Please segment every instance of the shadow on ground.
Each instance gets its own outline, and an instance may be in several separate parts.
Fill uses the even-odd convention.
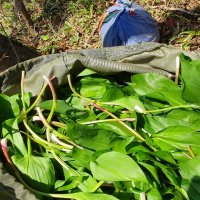
[[[168,11],[167,10],[168,14],[164,22],[160,23],[159,24],[161,37],[159,42],[169,44],[180,46],[187,50],[193,50],[200,49],[200,31],[199,33],[200,27],[200,19],[199,21],[200,15],[200,6],[198,7],[197,7],[193,10],[189,11],[190,13],[183,12],[176,10],[172,11]],[[195,13],[199,15],[191,15]]]

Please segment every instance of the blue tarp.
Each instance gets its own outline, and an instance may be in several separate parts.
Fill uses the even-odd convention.
[[[158,25],[156,20],[152,18],[150,14],[142,7],[136,3],[126,3],[131,1],[123,0],[117,0],[115,4],[111,7],[106,10],[108,14],[104,21],[100,30],[100,34],[102,41],[103,46],[106,47],[137,44],[144,42],[159,42],[159,30]]]

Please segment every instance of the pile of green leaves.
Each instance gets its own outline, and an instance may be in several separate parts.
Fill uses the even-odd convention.
[[[11,159],[10,163],[18,178],[32,191],[40,195],[49,197],[84,200],[145,199],[151,200],[170,199],[177,200],[190,199],[195,200],[200,199],[200,111],[200,97],[199,93],[200,85],[200,61],[192,61],[187,57],[181,54],[181,73],[179,85],[164,76],[153,74],[141,74],[133,75],[126,81],[120,81],[118,77],[100,75],[87,69],[75,77],[73,87],[69,76],[69,86],[60,89],[56,94],[51,81],[46,79],[47,83],[36,99],[32,98],[30,94],[24,94],[22,78],[22,93],[11,96],[0,94],[0,116],[2,147],[5,147]],[[53,98],[41,102],[41,97],[49,84]],[[8,148],[4,143],[6,138],[8,142]]]

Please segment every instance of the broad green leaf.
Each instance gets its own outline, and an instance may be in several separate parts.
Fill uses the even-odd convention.
[[[111,131],[119,135],[124,136],[133,136],[133,133],[121,124],[118,122],[113,121],[112,123],[112,121],[108,121],[108,122],[103,123],[99,123],[94,127],[98,127],[97,128],[106,130]]]
[[[82,177],[80,176],[70,176],[72,177],[68,177],[70,178],[66,180],[68,181],[64,181],[58,182],[57,180],[56,185],[56,190],[60,192],[65,191],[71,190],[79,186],[82,181]],[[59,185],[60,185],[62,184],[62,185],[60,188]]]
[[[81,193],[77,193],[67,194],[65,195],[67,199],[68,198],[76,200],[120,200],[115,197],[114,196],[102,193],[93,193],[79,192]]]
[[[82,123],[90,122],[95,121],[97,117],[96,116],[93,110],[88,110],[90,111],[84,111],[83,115],[77,116],[75,111],[75,116],[74,117],[77,122]]]
[[[84,103],[82,99],[78,97],[74,96],[72,96],[65,101],[71,106],[78,109],[83,110],[85,109]]]
[[[151,161],[155,160],[154,159],[149,153],[142,151],[138,151],[133,154],[136,158],[137,158],[138,162],[146,161],[150,160]]]
[[[150,153],[151,151],[142,145],[139,145],[135,146],[131,148],[128,150],[128,154],[133,153],[140,151],[141,151],[145,152]]]
[[[157,116],[148,115],[144,118],[146,123],[145,124],[145,129],[150,132],[157,132],[162,131],[162,130],[171,126],[181,126],[183,125],[187,127],[192,128],[197,131],[199,131],[200,129],[200,114],[198,111],[190,110],[172,110],[172,111],[167,114],[168,115],[155,115]]]
[[[200,60],[192,61],[191,60],[189,57],[185,56],[183,54],[180,56],[181,60],[181,75],[184,82],[183,97],[186,100],[193,103],[200,103],[200,97],[199,93],[200,83]]]
[[[189,126],[187,127],[193,128],[198,131],[200,130],[200,112],[199,112],[196,110],[172,110],[171,112],[167,114],[167,118],[171,120],[172,119],[176,120],[179,125],[183,125],[184,122],[184,126]]]
[[[2,137],[4,137],[8,139],[12,144],[14,148],[16,154],[18,153],[22,155],[26,155],[27,154],[27,150],[23,140],[23,138],[20,132],[18,125],[17,118],[13,118],[15,119],[9,119],[3,122],[2,127]]]
[[[177,86],[173,81],[163,76],[156,74],[151,73],[147,73],[145,74],[140,74],[132,76],[132,86],[138,95],[143,96],[149,97],[153,99],[162,101],[167,102],[171,105],[180,105],[185,104],[185,102],[182,98],[182,89]]]
[[[57,99],[56,104],[55,112],[60,113],[64,113],[72,111],[76,111],[78,109],[76,108],[75,108],[69,105],[66,101],[62,100],[58,100]],[[46,101],[45,101],[39,104],[38,106],[43,109],[47,110],[51,110],[52,106],[53,100],[48,100]]]
[[[3,94],[0,94],[0,125],[1,127],[1,123],[6,120],[10,118],[14,118],[14,113],[12,109],[12,105],[10,101],[10,98],[7,96]]]
[[[200,148],[200,134],[193,129],[188,127],[182,126],[173,126],[175,127],[171,127],[164,129],[165,130],[158,132],[160,133],[153,134],[153,139],[156,144],[162,148],[162,143],[160,146],[159,143],[160,141],[166,143],[174,148],[182,149],[185,150],[186,148],[186,147],[190,146],[198,148]]]
[[[106,90],[101,99],[101,101],[109,102],[123,97],[124,95],[122,91],[118,86],[114,85],[110,86],[107,86]]]
[[[166,151],[157,151],[151,154],[157,157],[170,163],[176,165],[176,162],[170,153]]]
[[[154,166],[143,162],[140,162],[140,166],[141,165],[147,169],[151,174],[154,179],[160,184],[160,182],[157,170]]]
[[[159,188],[153,187],[147,194],[147,196],[148,200],[162,200],[163,199],[158,189]]]
[[[112,132],[108,131],[99,129],[99,128],[87,126],[85,125],[76,124],[73,122],[68,122],[66,132],[68,137],[69,137],[76,143],[84,147],[85,147],[96,150],[100,150],[107,149],[113,137],[117,135]]]
[[[127,97],[122,97],[122,98],[111,101],[111,104],[118,105],[123,107],[131,111],[135,111],[135,106],[139,106],[142,110],[146,110],[145,109],[142,102],[137,98],[139,97],[131,96],[125,96]]]
[[[86,69],[84,70],[79,74],[76,76],[87,76],[92,74],[96,74],[96,72],[95,72],[90,69]]]
[[[133,142],[134,138],[135,137],[127,137],[125,138],[118,137],[114,138],[111,142],[110,147],[112,150],[113,151],[122,153],[127,154],[127,149],[126,149],[128,145],[132,142]]]
[[[30,156],[31,157],[26,156],[22,157],[23,156],[17,156],[15,155],[11,157],[13,162],[21,173],[24,175],[24,178],[28,184],[29,185],[34,188],[40,191],[45,192],[49,192],[54,187],[55,181],[55,171],[50,159],[46,157],[42,157]]]
[[[93,179],[90,175],[86,180],[81,183],[78,187],[82,192],[93,192],[94,191],[97,184],[97,182],[94,178]]]
[[[179,178],[174,169],[170,166],[165,165],[158,162],[154,162],[154,165],[160,168],[161,170],[165,175],[170,182],[170,184],[174,185],[176,188],[180,188],[180,185],[178,180]]]
[[[184,198],[184,197],[179,190],[175,190],[174,192],[174,196],[172,200],[184,200],[187,198]]]
[[[9,100],[11,104],[12,109],[15,117],[19,116],[20,113],[22,109],[22,103],[19,95],[17,94],[12,96],[9,98]]]
[[[180,167],[180,170],[179,171],[181,175],[184,179],[188,179],[188,180],[192,181],[192,179],[196,180],[200,180],[200,178],[198,177],[200,174],[200,156],[196,156],[196,157],[192,159],[187,161],[188,162],[181,163],[179,167]]]
[[[106,90],[106,83],[110,82],[106,79],[100,78],[84,77],[84,78],[80,80],[80,87],[78,84],[78,88],[80,88],[80,92],[82,96],[89,98],[98,98],[102,97],[102,96]]]
[[[96,159],[96,161],[91,161],[90,164],[91,171],[95,179],[99,180],[108,181],[129,181],[140,182],[144,182],[148,183],[148,182],[145,175],[139,166],[132,158],[127,155],[117,152],[111,151],[113,152],[107,152],[103,154]]]
[[[200,199],[200,189],[199,191],[200,185],[200,156],[197,156],[191,160],[189,160],[186,162],[180,164],[180,169],[179,171],[183,179],[182,184],[183,187],[187,192],[191,200],[195,200]]]
[[[83,149],[74,148],[72,152],[72,158],[75,160],[70,162],[73,166],[76,165],[76,167],[89,167],[89,163],[91,159],[92,161],[92,155],[94,152],[90,150],[86,149],[81,150]]]

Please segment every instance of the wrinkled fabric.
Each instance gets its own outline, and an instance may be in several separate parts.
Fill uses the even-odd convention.
[[[160,37],[158,25],[157,21],[151,17],[151,15],[142,7],[136,3],[129,3],[132,1],[122,0],[117,0],[115,4],[106,10],[108,14],[104,21],[100,30],[100,34],[103,46],[106,47],[118,46],[127,45],[138,44],[144,42],[158,42]]]
[[[67,76],[69,73],[73,78],[83,70],[87,68],[104,75],[114,75],[122,77],[127,75],[127,73],[133,74],[138,73],[159,73],[165,74],[169,77],[167,72],[173,75],[176,71],[176,57],[183,53],[188,56],[193,60],[200,60],[200,51],[189,52],[175,47],[153,42],[148,42],[135,45],[94,49],[84,49],[59,53],[58,54],[44,55],[18,64],[0,73],[0,92],[8,95],[12,95],[21,92],[21,75],[22,71],[25,71],[24,86],[24,92],[31,92],[34,97],[39,94],[45,81],[42,76],[50,78],[53,76],[58,77],[54,84],[55,88],[65,85],[68,81]]]

